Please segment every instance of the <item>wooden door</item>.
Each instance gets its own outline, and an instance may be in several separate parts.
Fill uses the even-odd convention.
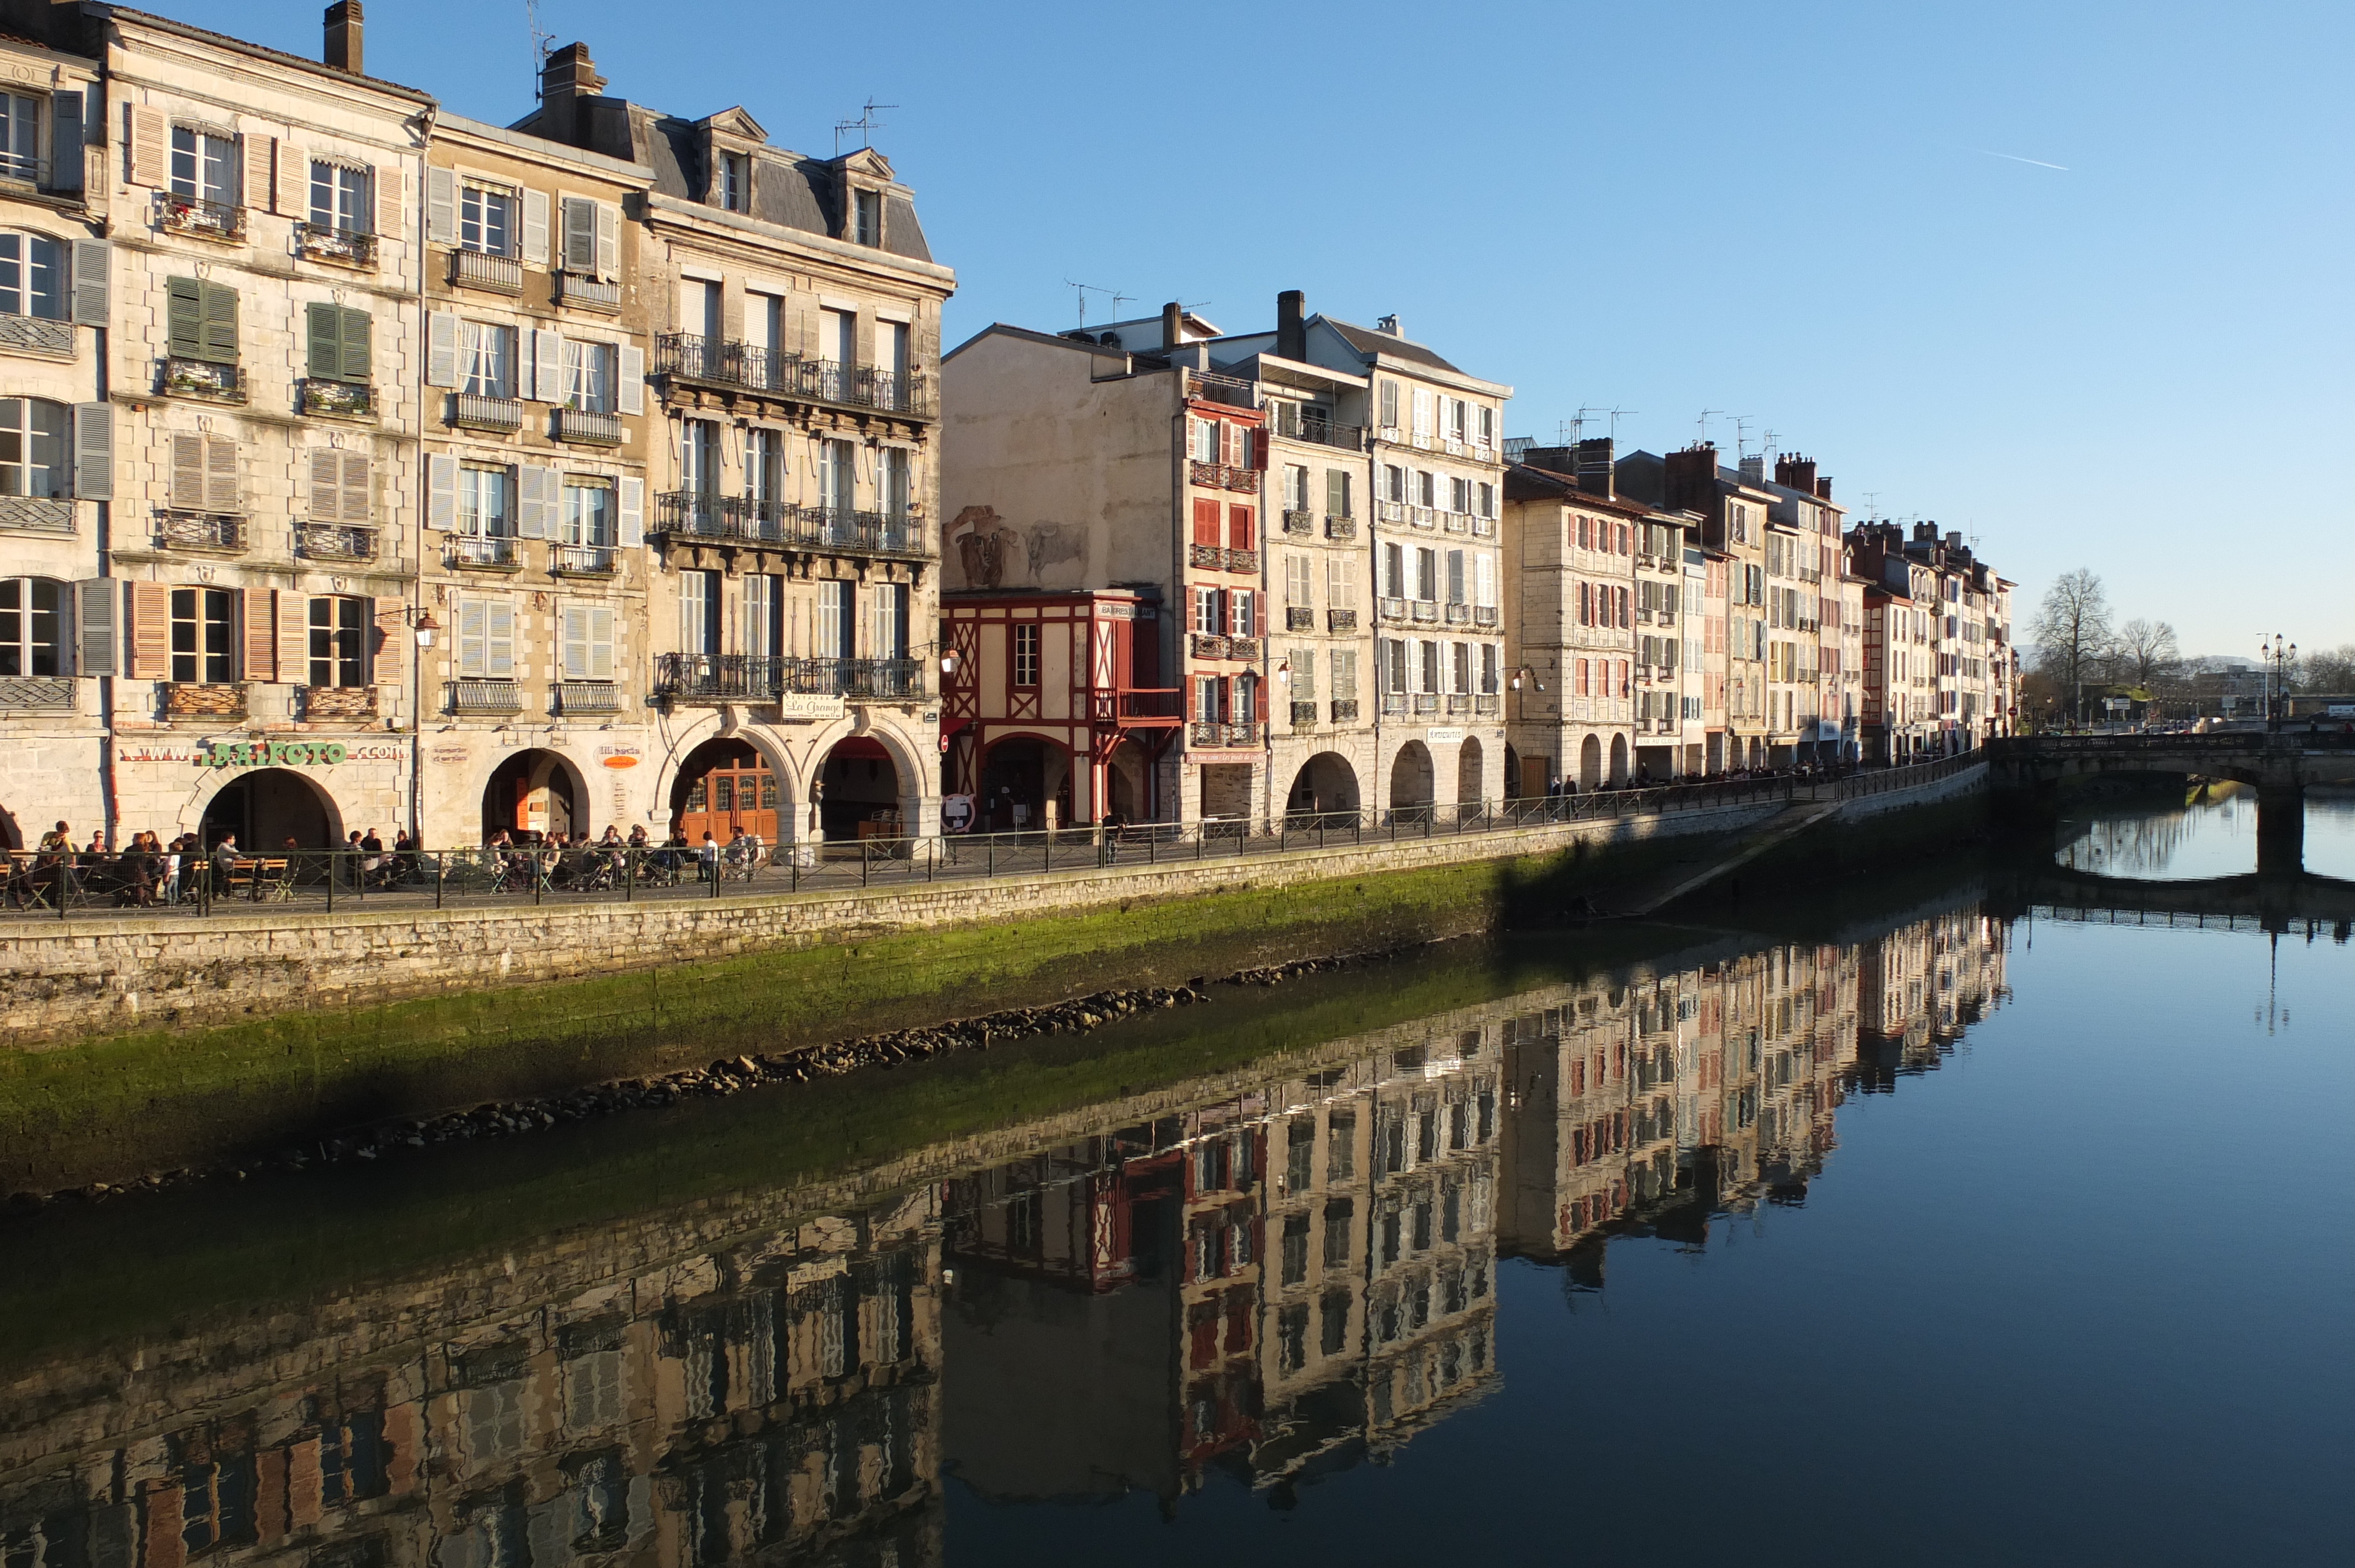
[[[771,846],[778,842],[779,791],[777,780],[757,752],[749,756],[718,761],[688,787],[681,810],[679,826],[688,844],[699,846],[706,832],[723,846],[740,831],[751,832]]]

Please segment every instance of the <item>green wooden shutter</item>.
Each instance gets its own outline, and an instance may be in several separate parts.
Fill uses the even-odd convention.
[[[204,339],[201,298],[202,286],[197,280],[176,277],[167,279],[167,323],[169,353],[173,357],[199,358],[203,356]]]
[[[306,373],[311,378],[335,380],[342,376],[343,354],[341,344],[341,327],[343,313],[339,307],[331,303],[312,302],[306,308],[308,340]]]
[[[215,363],[236,364],[238,357],[238,293],[234,288],[206,281],[199,283],[202,321],[203,350],[199,356]]]
[[[342,374],[344,380],[363,385],[370,380],[371,373],[372,323],[369,313],[345,308],[341,313]]]

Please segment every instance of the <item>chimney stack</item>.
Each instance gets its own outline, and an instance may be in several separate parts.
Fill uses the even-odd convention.
[[[1828,477],[1817,478],[1815,483],[1815,492],[1818,499],[1828,503],[1832,500],[1832,480]]]
[[[1754,456],[1744,456],[1740,458],[1738,466],[1742,483],[1753,486],[1763,486],[1765,482],[1764,458],[1762,454]]]
[[[363,8],[358,0],[337,0],[325,9],[324,64],[356,76],[365,74],[363,63]]]
[[[1710,515],[1716,514],[1717,450],[1712,443],[1704,442],[1670,453],[1664,459],[1663,483],[1663,506],[1668,510],[1687,510]]]
[[[1182,334],[1182,305],[1178,302],[1169,302],[1164,305],[1161,314],[1162,333],[1162,348],[1164,352],[1173,352],[1179,346]]]
[[[1817,493],[1817,464],[1814,460],[1794,455],[1778,457],[1775,471],[1775,482],[1781,486],[1812,495]]]
[[[1964,537],[1960,531],[1949,531],[1945,537],[1949,549],[1957,552],[1963,550]]]
[[[1280,291],[1277,301],[1276,354],[1278,357],[1296,361],[1305,360],[1305,295],[1300,290]]]
[[[1605,499],[1614,499],[1615,494],[1614,453],[1615,445],[1610,437],[1580,440],[1574,447],[1574,473],[1580,491]]]
[[[1393,313],[1379,317],[1377,324],[1377,331],[1385,334],[1399,337],[1403,337],[1400,315]]]
[[[574,42],[552,52],[543,65],[541,76],[541,130],[549,139],[584,147],[588,141],[581,111],[582,101],[602,94],[607,80],[596,71],[585,43]]]

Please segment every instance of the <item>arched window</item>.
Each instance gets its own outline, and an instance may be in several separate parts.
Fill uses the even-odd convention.
[[[0,231],[0,313],[62,320],[67,316],[66,266],[68,249],[62,242],[46,236],[24,231]]]
[[[65,405],[40,398],[0,397],[0,496],[61,498],[71,494],[71,471],[67,445],[69,409]]]
[[[43,577],[0,578],[0,677],[59,677],[72,673],[70,654],[72,591],[69,584]]]

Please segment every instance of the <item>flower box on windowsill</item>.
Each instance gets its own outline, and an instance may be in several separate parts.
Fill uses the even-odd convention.
[[[302,412],[309,416],[367,420],[374,420],[377,412],[371,386],[367,384],[306,378],[301,385]]]
[[[305,559],[348,562],[371,561],[377,556],[378,531],[370,526],[307,523],[297,523],[295,532],[298,553]]]
[[[446,562],[453,569],[516,572],[523,569],[517,539],[507,536],[453,535],[447,542]]]
[[[377,265],[378,241],[374,235],[344,230],[300,220],[293,227],[296,253],[304,259],[360,269],[372,269]]]
[[[165,395],[189,397],[221,402],[241,404],[247,400],[239,368],[236,365],[169,356],[163,361],[158,388]]]
[[[240,241],[245,236],[244,210],[237,206],[175,194],[160,193],[156,199],[155,226],[162,231],[195,238],[229,242]]]

